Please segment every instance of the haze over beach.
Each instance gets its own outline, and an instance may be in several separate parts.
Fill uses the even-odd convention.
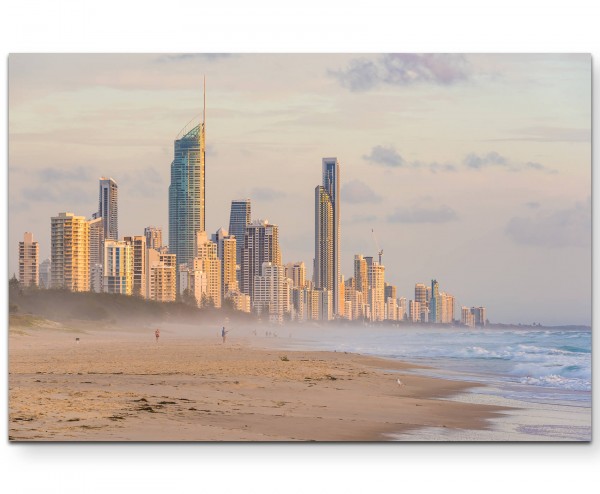
[[[18,273],[18,241],[30,230],[40,244],[40,260],[50,257],[50,217],[64,210],[87,216],[97,210],[97,179],[109,175],[119,183],[119,230],[125,234],[142,234],[144,226],[159,225],[167,235],[167,192],[174,139],[182,128],[202,112],[202,77],[207,79],[206,231],[211,232],[228,225],[230,200],[242,197],[252,198],[252,218],[266,218],[278,225],[283,262],[304,260],[310,279],[314,245],[314,186],[321,182],[321,157],[337,156],[341,166],[341,273],[351,277],[354,254],[377,255],[371,229],[375,230],[384,255],[386,281],[398,287],[398,295],[411,299],[415,283],[435,279],[456,298],[458,306],[485,306],[492,322],[556,325],[591,325],[591,67],[589,55],[192,55],[14,55],[9,56],[9,274]]]

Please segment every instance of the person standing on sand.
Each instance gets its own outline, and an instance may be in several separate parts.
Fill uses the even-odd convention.
[[[160,330],[158,329],[156,329],[155,332],[156,343],[158,343],[159,338],[160,334]]]
[[[222,334],[223,343],[227,342],[226,341],[226,336],[228,332],[225,328],[224,326],[222,329],[221,336]]]

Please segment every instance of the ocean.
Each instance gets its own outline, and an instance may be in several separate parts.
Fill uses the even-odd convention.
[[[514,408],[493,423],[489,431],[455,431],[423,430],[395,437],[399,440],[560,441],[591,441],[591,410],[592,394],[591,371],[591,330],[562,328],[493,329],[481,328],[477,329],[420,327],[346,327],[322,328],[306,326],[293,330],[292,340],[295,347],[335,351],[343,351],[401,360],[427,366],[427,369],[414,369],[416,373],[437,377],[474,382],[475,386],[468,392],[450,398],[455,400],[508,406]]]

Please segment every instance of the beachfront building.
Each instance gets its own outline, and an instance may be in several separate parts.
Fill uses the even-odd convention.
[[[287,294],[287,286],[284,267],[270,262],[264,262],[262,266],[262,274],[254,277],[254,287],[253,291],[254,295],[252,305],[258,315],[268,315],[269,321],[273,322],[282,323],[285,313],[289,312],[289,298]]]
[[[315,289],[328,290],[333,290],[334,284],[334,219],[332,199],[326,189],[322,186],[315,187],[315,249],[313,275],[313,284]]]
[[[369,296],[369,303],[371,314],[371,321],[383,321],[385,317],[385,293],[384,289],[385,273],[385,267],[378,262],[371,259],[373,258],[366,258],[369,269],[369,279],[370,283]]]
[[[224,228],[220,228],[217,233],[212,235],[212,240],[217,246],[217,256],[221,263],[221,296],[222,301],[228,293],[238,291],[238,286],[236,266],[236,260],[237,242],[235,236],[229,234]]]
[[[51,288],[62,288],[72,291],[89,291],[89,226],[85,216],[77,216],[69,212],[62,212],[51,218]]]
[[[205,107],[205,91],[204,94],[204,108],[202,122],[190,129],[184,128],[174,142],[174,158],[171,164],[171,179],[169,189],[169,251],[176,255],[177,264],[190,264],[195,256],[197,232],[205,230]]]
[[[246,227],[244,239],[244,247],[242,251],[242,275],[241,277],[242,283],[240,288],[242,292],[250,296],[254,305],[254,277],[261,274],[262,264],[266,262],[276,265],[281,265],[281,254],[279,246],[278,233],[278,226],[269,223],[268,220],[255,220]]]
[[[429,304],[431,289],[422,283],[416,283],[415,286],[415,301],[419,303],[420,311],[419,322],[423,323],[427,323],[429,320]]]
[[[471,328],[475,326],[474,315],[471,309],[463,306],[461,309],[461,323],[466,326]]]
[[[226,299],[231,300],[234,309],[240,311],[248,313],[252,312],[251,311],[251,303],[250,296],[242,293],[239,291],[229,291],[226,295]]]
[[[111,178],[101,177],[99,181],[99,208],[96,217],[101,217],[103,229],[104,239],[118,240],[118,187],[116,182]]]
[[[406,319],[407,315],[407,301],[406,297],[402,297],[398,298],[398,320],[402,321]]]
[[[209,240],[206,232],[197,232],[196,245],[196,252],[193,261],[194,269],[199,269],[206,274],[207,282],[207,291],[206,296],[202,302],[203,307],[206,305],[220,308],[222,304],[221,275],[221,262],[218,256],[217,244]]]
[[[454,311],[455,299],[452,295],[443,292],[440,293],[441,309],[441,316],[440,322],[442,323],[451,324],[454,320]]]
[[[324,321],[328,321],[333,320],[334,316],[334,311],[333,290],[316,289],[312,291],[316,293],[316,297],[318,308],[318,320]]]
[[[164,302],[174,302],[176,299],[176,256],[165,252],[161,252],[155,249],[147,249],[146,256],[146,298],[157,301]]]
[[[421,303],[415,300],[409,300],[409,307],[408,320],[412,323],[416,323],[421,321]]]
[[[331,286],[326,288],[332,291],[333,303],[333,315],[339,315],[339,307],[340,299],[339,288],[341,280],[340,261],[340,229],[341,225],[340,220],[340,167],[339,162],[336,157],[331,157],[327,158],[322,158],[322,185],[331,200],[333,218],[332,227],[332,264],[333,270],[332,275],[333,281]]]
[[[162,228],[153,226],[149,226],[144,229],[144,235],[146,238],[146,244],[147,248],[158,249],[162,248]]]
[[[354,258],[354,275],[356,290],[362,292],[365,296],[368,292],[369,285],[368,272],[368,268],[366,260],[361,254],[357,254]]]
[[[147,278],[146,269],[147,239],[147,235],[141,235],[137,236],[132,236],[124,237],[125,242],[129,243],[132,247],[133,255],[133,278],[132,295],[144,298],[146,295],[146,284]]]
[[[185,295],[192,297],[196,306],[200,307],[203,300],[206,300],[207,294],[207,277],[205,273],[196,264],[191,266],[187,264],[180,264],[178,268],[179,280],[179,294],[185,299]]]
[[[397,299],[389,296],[386,300],[385,309],[385,319],[395,321],[399,320],[398,313],[398,306]]]
[[[439,289],[439,283],[435,280],[431,280],[431,297],[429,306],[430,310],[429,317],[429,322],[434,323],[441,323],[441,299]]]
[[[21,287],[39,286],[39,243],[34,240],[33,234],[29,232],[25,232],[23,241],[19,243],[19,283]]]
[[[296,261],[298,262],[288,263],[285,265],[286,273],[286,277],[292,279],[293,287],[298,288],[304,288],[306,285],[306,270],[305,265],[303,261]]]
[[[130,242],[107,239],[104,241],[103,284],[103,292],[115,294],[131,295],[133,288],[133,248]]]
[[[236,240],[236,275],[239,287],[241,284],[242,278],[241,268],[243,256],[244,240],[245,236],[246,226],[250,224],[251,220],[251,199],[239,199],[231,201],[229,229],[228,231],[230,235],[234,236]]]
[[[89,261],[90,271],[90,291],[98,293],[103,291],[103,274],[102,276],[104,249],[104,227],[103,218],[98,213],[94,213],[88,222],[89,230],[89,245],[90,257]]]
[[[471,311],[474,317],[474,324],[477,326],[484,326],[487,324],[487,320],[486,309],[485,307],[473,307],[472,306]]]
[[[51,280],[51,263],[50,259],[45,259],[39,266],[39,287],[45,289],[49,289]]]
[[[291,293],[291,316],[293,320],[301,321],[305,320],[306,316],[305,310],[306,306],[305,301],[305,289],[300,287],[293,287]]]

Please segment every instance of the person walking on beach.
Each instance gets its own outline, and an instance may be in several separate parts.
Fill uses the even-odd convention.
[[[156,329],[155,332],[156,343],[158,343],[159,338],[160,334],[160,330],[158,329]]]
[[[222,329],[221,336],[222,334],[223,343],[227,342],[226,341],[226,336],[228,332],[225,328],[224,326]]]

